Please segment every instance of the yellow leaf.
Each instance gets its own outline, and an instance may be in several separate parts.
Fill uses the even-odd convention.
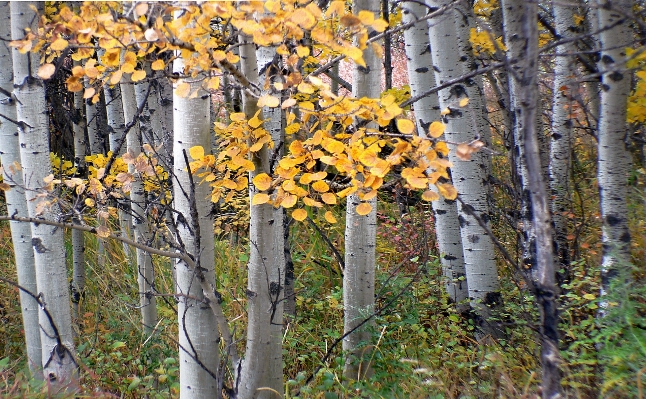
[[[449,200],[454,200],[456,199],[458,194],[456,189],[450,184],[446,183],[447,184],[438,184],[435,186],[439,189],[438,190],[442,196]]]
[[[268,202],[270,198],[268,194],[264,193],[258,193],[253,196],[252,203],[252,205],[257,205],[264,204]]]
[[[451,113],[451,110],[448,107],[444,108],[441,112],[441,116],[447,115]]]
[[[283,200],[282,200],[280,205],[285,208],[289,208],[293,207],[296,203],[298,198],[297,196],[291,194],[287,194]]]
[[[102,238],[108,238],[110,235],[110,230],[105,226],[98,226],[96,230],[97,235]]]
[[[38,75],[41,79],[46,80],[50,78],[54,73],[56,70],[55,65],[51,64],[50,62],[39,67],[38,71]]]
[[[86,89],[83,95],[83,98],[86,99],[93,97],[95,95],[96,91],[94,87],[90,87]]]
[[[325,192],[329,191],[329,185],[323,181],[321,180],[319,180],[312,184],[312,188],[317,191],[320,192]]]
[[[289,98],[282,103],[281,108],[284,109],[294,106],[296,104],[296,100],[292,98]]]
[[[230,117],[231,121],[236,122],[241,122],[245,120],[246,119],[246,115],[244,113],[240,112],[236,113],[234,113],[230,115]]]
[[[449,149],[446,143],[444,142],[437,142],[435,146],[435,151],[440,153],[444,156],[447,156],[449,152]]]
[[[188,96],[190,92],[191,87],[189,83],[185,82],[182,82],[177,85],[175,90],[175,94],[182,98],[184,98]]]
[[[146,76],[146,72],[143,70],[137,70],[133,72],[131,76],[131,79],[133,82],[137,82],[145,78]]]
[[[363,10],[359,12],[357,16],[364,25],[370,25],[374,22],[375,18],[373,11]]]
[[[361,152],[358,158],[360,162],[367,166],[371,167],[376,165],[379,159],[377,155],[374,151],[368,150],[366,150]]]
[[[298,91],[305,94],[310,94],[314,93],[314,87],[308,83],[302,82],[298,85]]]
[[[110,79],[110,84],[112,85],[114,85],[118,84],[121,80],[123,73],[121,70],[117,70],[119,71],[114,72]]]
[[[263,191],[268,190],[271,186],[272,180],[270,176],[269,176],[265,173],[260,173],[253,178],[253,181],[254,185],[259,189],[257,190]]]
[[[218,90],[220,85],[220,77],[218,76],[214,77],[213,77],[208,80],[208,86],[207,86],[209,90]]]
[[[90,198],[86,198],[84,202],[86,206],[91,207],[93,207],[95,205],[95,201],[94,200]]]
[[[276,107],[281,104],[280,103],[280,99],[274,96],[268,95],[270,94],[266,94],[262,96],[261,96],[258,101],[258,107],[264,107],[264,106],[272,108]]]
[[[403,134],[410,134],[414,132],[415,126],[413,122],[407,119],[398,119],[396,123],[397,125],[398,130]]]
[[[324,215],[325,218],[328,222],[333,224],[337,222],[337,220],[333,215],[331,211],[326,211]]]
[[[310,50],[308,47],[304,46],[299,46],[296,48],[296,52],[299,57],[303,58],[309,56],[310,52]]]
[[[309,197],[304,197],[303,200],[304,204],[308,206],[319,207],[319,208],[323,206],[323,204]]]
[[[429,132],[428,132],[431,137],[436,138],[440,137],[444,132],[446,127],[443,123],[438,121],[433,121],[429,127]]]
[[[311,29],[315,25],[317,21],[311,13],[305,9],[301,8],[295,10],[290,19],[304,29]]]
[[[53,50],[57,51],[61,51],[67,48],[68,45],[68,41],[60,37],[54,41],[51,45],[50,48]]]
[[[332,193],[329,192],[322,194],[321,198],[326,204],[333,205],[337,203],[336,196]]]
[[[375,31],[380,33],[384,31],[385,31],[386,28],[387,30],[389,23],[382,19],[376,19],[371,25],[372,27]]]
[[[422,195],[422,199],[426,201],[434,201],[439,199],[440,197],[438,194],[430,190],[426,190]]]
[[[159,59],[158,59],[151,64],[151,69],[154,70],[162,70],[165,68],[165,64],[163,60]]]
[[[364,202],[362,203],[356,207],[356,213],[362,216],[368,215],[372,210],[372,206],[368,203],[366,202]]]
[[[428,179],[423,177],[414,176],[410,176],[406,178],[407,183],[413,187],[415,188],[422,189],[427,187],[428,185]]]
[[[0,190],[5,191],[9,191],[11,189],[10,185],[4,182],[0,183]]]
[[[199,160],[203,158],[205,153],[204,154],[204,150],[202,146],[194,146],[189,149],[189,153],[191,157],[195,160]]]
[[[465,107],[469,102],[469,98],[467,97],[468,98],[464,98],[459,101],[459,106],[461,107]]]
[[[301,208],[302,209],[297,209],[292,212],[292,218],[298,221],[302,221],[306,219],[308,215],[307,211],[306,210]]]

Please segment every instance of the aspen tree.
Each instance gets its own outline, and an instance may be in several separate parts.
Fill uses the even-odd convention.
[[[43,224],[31,224],[32,242],[34,253],[38,293],[51,316],[51,322],[42,308],[39,314],[43,369],[45,377],[50,385],[72,389],[78,376],[73,338],[70,302],[65,261],[63,230]],[[38,217],[50,220],[57,220],[56,208],[46,205],[47,198],[40,198],[39,195],[46,193],[48,186],[53,180],[50,163],[48,142],[49,124],[45,99],[44,84],[36,75],[39,58],[37,54],[22,54],[17,50],[13,51],[14,92],[17,102],[17,120],[20,125],[19,135],[21,160],[25,186],[29,217]],[[29,2],[11,2],[11,31],[13,40],[24,39],[26,27],[36,30],[36,13]]]
[[[372,208],[367,215],[360,215],[356,209],[363,203],[356,192],[347,197],[345,233],[345,265],[343,285],[344,315],[344,333],[353,332],[343,339],[343,348],[347,353],[344,376],[349,379],[361,379],[372,374],[369,362],[362,359],[369,359],[371,340],[370,326],[375,323],[366,323],[362,326],[358,327],[374,310],[376,251],[376,222],[377,202],[376,197],[366,202]],[[381,61],[372,47],[368,46],[363,52],[363,58],[366,66],[355,65],[353,75],[353,98],[379,98],[381,91],[381,80],[382,66]],[[353,12],[370,11],[378,18],[380,13],[380,0],[354,0],[353,5]],[[376,123],[369,123],[366,128],[376,129]]]
[[[284,282],[285,267],[283,235],[282,210],[266,203],[251,206],[249,231],[250,255],[248,266],[248,323],[245,355],[238,380],[238,398],[279,398],[284,389],[282,367],[282,334]],[[241,33],[239,37],[240,71],[251,83],[257,86],[259,74],[255,46],[249,37]],[[255,168],[250,174],[250,181],[262,174],[271,174],[271,161],[269,147],[265,144],[252,158]],[[243,95],[243,111],[247,118],[263,117],[257,99],[246,90]],[[258,191],[253,183],[249,187],[251,202]]]
[[[3,181],[11,187],[5,194],[8,215],[14,215],[20,217],[28,217],[28,211],[26,195],[23,189],[24,182],[22,169],[16,166],[21,164],[20,151],[19,130],[18,126],[4,119],[0,124],[0,158],[3,168]],[[22,287],[32,293],[37,294],[36,273],[31,237],[31,229],[29,224],[11,221],[10,225],[18,282]],[[38,303],[29,295],[21,290],[20,300],[29,368],[33,376],[37,378],[41,377],[42,363]],[[0,2],[0,73],[0,86],[6,94],[12,92],[14,83],[13,76],[12,55],[9,47],[6,43],[11,40],[10,2]],[[2,94],[0,98],[0,114],[17,121],[15,100]]]
[[[610,2],[598,1],[598,18],[601,31],[600,36],[601,57],[598,66],[602,76],[600,101],[601,105],[598,132],[598,181],[601,200],[602,232],[603,251],[602,258],[602,288],[607,291],[613,278],[631,263],[630,247],[631,237],[628,224],[627,196],[628,192],[627,179],[631,164],[631,157],[626,145],[626,108],[630,85],[630,73],[625,70],[626,55],[625,50],[631,39],[627,18],[631,13],[632,2],[624,0]]]
[[[180,370],[180,397],[189,399],[212,398],[218,387],[217,377],[219,362],[219,341],[218,326],[212,310],[204,304],[204,296],[199,279],[206,279],[209,285],[215,287],[215,272],[213,222],[210,212],[210,187],[189,175],[189,167],[186,163],[192,147],[199,146],[208,150],[211,136],[210,117],[210,95],[200,88],[199,79],[187,77],[177,81],[175,86],[190,85],[190,93],[198,92],[195,97],[174,95],[174,162],[173,171],[175,178],[173,189],[174,208],[177,212],[177,230],[186,251],[193,254],[195,259],[195,267],[191,267],[181,260],[175,266],[177,279]],[[181,76],[184,72],[184,60],[179,58],[174,61],[173,70]]]
[[[464,203],[457,207],[460,221],[462,242],[469,296],[478,316],[478,327],[482,336],[489,335],[497,336],[501,333],[495,323],[490,322],[491,308],[497,306],[501,300],[497,269],[492,239],[472,215],[473,212],[486,222],[489,218],[489,206],[487,200],[486,177],[487,161],[483,152],[473,154],[468,162],[457,157],[454,144],[449,144],[449,159],[452,163],[451,174],[453,184]],[[440,83],[460,76],[467,72],[467,62],[469,57],[461,53],[456,25],[454,18],[448,17],[429,23],[429,35],[436,80]],[[462,84],[457,84],[438,92],[440,108],[447,113],[442,120],[447,124],[444,136],[449,143],[468,143],[474,140],[476,129],[474,111],[470,106],[460,107],[460,102],[465,99],[466,89]],[[429,6],[440,7],[447,3],[430,0],[426,2]]]
[[[462,242],[456,201],[442,198],[432,203],[435,223],[435,231],[437,238],[440,255],[440,260],[446,280],[446,288],[449,296],[454,303],[459,303],[468,298],[468,290],[465,272]],[[412,97],[424,92],[435,86],[436,82],[434,74],[428,33],[428,25],[426,21],[420,21],[413,27],[404,31],[406,58]],[[419,135],[427,136],[429,127],[432,122],[440,120],[440,111],[437,95],[425,97],[416,102],[414,106],[415,118]],[[426,14],[427,8],[421,4],[410,2],[403,5],[403,23],[413,22]],[[430,189],[437,192],[435,185],[430,185]],[[468,310],[461,306],[460,311]]]

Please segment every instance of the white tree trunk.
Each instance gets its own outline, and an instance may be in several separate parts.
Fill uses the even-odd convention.
[[[52,318],[57,334],[42,309],[39,314],[41,330],[42,358],[45,378],[54,386],[65,386],[75,381],[78,377],[73,338],[69,294],[65,261],[63,230],[42,224],[32,224],[31,228],[34,253],[38,292]],[[48,143],[49,126],[43,82],[35,76],[39,61],[37,54],[21,54],[15,49],[13,53],[14,91],[17,101],[17,119],[21,125],[19,137],[20,149],[25,185],[29,190],[26,194],[29,216],[57,220],[56,208],[44,209],[40,216],[38,206],[44,199],[36,198],[45,185],[44,180],[51,172]],[[13,40],[21,39],[25,36],[24,28],[38,29],[34,23],[37,19],[28,2],[11,2],[11,31]]]
[[[626,200],[628,192],[627,177],[631,164],[631,157],[626,147],[626,105],[630,87],[630,73],[624,70],[626,58],[624,50],[629,44],[631,37],[627,21],[621,22],[631,12],[632,2],[625,0],[611,2],[599,1],[598,13],[600,28],[604,29],[600,35],[601,59],[598,65],[600,72],[604,73],[602,77],[601,104],[598,135],[598,180],[601,202],[603,252],[602,259],[602,283],[604,290],[608,290],[610,282],[622,269],[626,269],[631,264],[630,246],[631,239],[628,225]]]
[[[151,333],[157,322],[156,300],[154,294],[154,273],[151,255],[145,251],[137,248],[136,252],[137,264],[137,272],[142,320],[145,334]],[[146,196],[144,191],[143,176],[137,172],[133,164],[129,164],[129,173],[135,176],[130,193],[130,198],[132,214],[132,223],[135,242],[148,243],[150,236],[150,229],[147,218]],[[130,83],[121,83],[121,91],[125,121],[132,121],[137,111],[137,105],[134,86]],[[141,134],[137,123],[127,134],[128,152],[136,157],[142,152]]]
[[[453,303],[459,303],[468,298],[468,291],[464,263],[462,242],[456,201],[443,198],[432,203],[435,222],[435,231],[439,248],[441,262],[446,283],[447,292]],[[435,80],[428,33],[428,26],[426,21],[421,21],[411,28],[404,31],[405,47],[410,85],[413,97],[430,89],[436,85]],[[440,119],[439,101],[436,95],[424,97],[413,105],[419,136],[426,136],[429,124]],[[421,4],[410,2],[403,7],[403,23],[412,22],[426,14],[427,8]],[[437,192],[435,185],[430,185],[431,189]],[[460,311],[468,310],[461,306]]]
[[[251,205],[250,214],[249,238],[250,244],[250,257],[248,267],[248,324],[245,356],[240,373],[238,397],[243,399],[252,398],[277,398],[276,391],[281,395],[284,389],[282,371],[282,341],[283,303],[284,288],[282,285],[285,269],[283,236],[282,209],[275,209],[271,204]],[[248,37],[240,35],[241,73],[254,84],[258,83],[258,65],[254,45]],[[253,158],[255,169],[250,175],[250,180],[259,173],[271,174],[270,159],[270,149],[265,145]],[[252,118],[258,110],[257,99],[245,92],[243,106],[247,118]],[[255,185],[250,184],[250,200],[256,193]],[[271,388],[258,391],[257,388]]]
[[[110,151],[116,152],[118,147],[118,142],[125,130],[124,110],[121,95],[121,89],[119,84],[111,87],[107,85],[103,88],[106,101],[107,120],[108,130],[108,139]],[[126,237],[130,237],[130,227],[132,223],[129,206],[125,201],[121,200],[118,213],[120,229],[120,233]],[[123,250],[126,257],[130,257],[131,250],[129,245],[123,243]],[[123,155],[126,149],[124,144],[117,155]],[[129,209],[121,209],[125,207]]]
[[[362,202],[357,194],[351,194],[347,199],[345,233],[345,266],[343,286],[344,304],[344,334],[355,330],[343,339],[343,350],[347,352],[344,373],[344,377],[351,379],[360,379],[372,375],[372,369],[368,361],[371,350],[371,334],[370,327],[375,323],[369,322],[359,326],[374,310],[376,254],[376,220],[377,202],[376,197],[367,202],[373,207],[369,215],[361,216],[355,210]],[[353,74],[353,98],[379,98],[381,91],[381,75],[383,67],[381,61],[370,45],[362,52],[366,67],[355,66]],[[380,0],[353,0],[353,12],[358,13],[364,10],[373,12],[378,19],[380,15]],[[375,128],[376,124],[372,123],[366,127]]]
[[[575,83],[576,67],[576,57],[556,57],[554,67],[553,101],[549,169],[549,181],[552,200],[551,207],[555,236],[556,252],[562,268],[567,269],[570,262],[568,236],[568,219],[565,213],[570,209],[569,182],[571,167],[570,159],[572,148],[572,132],[575,121],[572,117],[572,110],[576,103],[575,97],[579,91],[579,85]],[[564,39],[573,37],[577,31],[574,21],[574,10],[572,5],[553,4],[553,10],[555,27],[559,36]],[[559,52],[573,54],[578,50],[574,41],[559,47]]]
[[[498,329],[489,319],[491,307],[497,305],[500,301],[499,284],[493,244],[492,240],[471,214],[473,212],[486,222],[489,218],[489,209],[487,199],[487,189],[485,185],[487,164],[486,155],[482,152],[473,154],[470,161],[461,161],[455,154],[455,145],[449,144],[450,149],[449,158],[453,165],[451,169],[453,183],[465,204],[458,207],[464,258],[469,294],[474,308],[479,317],[478,327],[482,335],[490,334],[499,335]],[[461,54],[454,18],[448,17],[433,21],[429,25],[429,35],[436,80],[440,83],[463,75],[467,70],[468,56]],[[450,107],[453,111],[444,118],[447,125],[445,135],[447,141],[454,143],[470,142],[474,137],[476,129],[474,112],[470,105],[463,108],[458,107],[458,95],[465,90],[463,84],[439,91],[439,101],[441,109]],[[443,6],[447,2],[430,0],[426,4],[433,6]]]
[[[73,317],[75,322],[78,323],[79,317],[81,315],[80,300],[85,287],[85,281],[86,277],[85,270],[85,253],[84,232],[79,230],[72,230],[72,250],[73,280],[72,289]],[[85,155],[86,151],[85,130],[86,123],[83,111],[84,107],[84,101],[82,97],[82,92],[75,92],[74,99],[73,122],[74,144],[75,164],[77,168],[77,172],[85,173],[86,169]],[[75,223],[80,223],[80,220],[75,220]],[[87,176],[79,176],[84,179]]]
[[[11,186],[10,190],[5,192],[7,215],[21,217],[28,217],[27,201],[23,187],[24,183],[22,171],[12,166],[16,163],[21,164],[19,141],[18,135],[19,127],[12,123],[4,120],[0,124],[0,161],[3,167],[3,181]],[[28,223],[10,222],[11,233],[18,279],[18,284],[32,293],[37,294],[36,273],[34,262],[34,253],[31,242],[31,229]],[[37,378],[41,376],[42,364],[38,304],[33,298],[24,292],[20,291],[20,300],[25,336],[28,364],[33,376]],[[0,88],[10,93],[13,89],[13,70],[11,53],[9,47],[5,45],[0,45]],[[9,2],[0,2],[0,39],[4,41],[11,40],[10,7]],[[16,101],[0,94],[0,113],[16,121]]]
[[[200,183],[200,177],[194,176],[194,184],[192,188],[184,155],[191,161],[188,150],[194,146],[201,146],[208,152],[210,139],[209,106],[210,96],[206,93],[202,93],[195,98],[183,98],[175,95],[173,99],[174,109],[174,126],[175,136],[173,152],[175,156],[173,171],[176,179],[174,183],[174,206],[179,216],[177,223],[178,232],[187,252],[193,254],[196,264],[196,269],[179,260],[176,265],[176,276],[177,282],[180,355],[180,396],[184,399],[213,398],[218,386],[217,379],[212,376],[218,376],[219,354],[219,341],[218,326],[214,315],[209,306],[204,304],[204,296],[199,279],[205,278],[211,286],[215,287],[213,220],[209,214],[211,209],[209,184]],[[181,58],[174,61],[174,71],[183,74],[184,64]],[[192,84],[191,93],[200,87],[200,80],[194,83],[189,80],[178,80],[178,84],[187,81]]]
[[[540,337],[541,341],[542,395],[544,399],[561,399],[561,378],[559,368],[560,358],[558,346],[558,320],[557,305],[558,291],[555,284],[555,265],[553,253],[553,239],[552,224],[541,156],[538,127],[543,125],[536,120],[539,109],[538,70],[538,8],[537,3],[520,0],[502,0],[506,44],[508,49],[507,55],[510,67],[510,92],[513,102],[515,117],[514,134],[520,142],[515,143],[523,149],[521,163],[526,169],[522,177],[523,196],[527,196],[530,215],[526,222],[530,224],[533,243],[532,251],[535,263],[533,263],[534,292],[541,317]]]

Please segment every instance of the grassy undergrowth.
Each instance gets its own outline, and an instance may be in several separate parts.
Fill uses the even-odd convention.
[[[537,316],[532,298],[515,281],[502,264],[501,279],[505,306],[498,318],[507,328],[506,338],[489,345],[478,345],[474,338],[472,321],[459,315],[446,296],[434,242],[428,237],[432,225],[428,207],[411,207],[405,218],[399,218],[392,204],[380,205],[378,238],[379,268],[377,275],[378,308],[383,309],[375,318],[374,335],[375,346],[370,358],[376,374],[369,380],[348,385],[341,379],[344,359],[339,345],[332,347],[342,333],[342,272],[320,235],[302,223],[292,228],[292,252],[295,265],[297,317],[286,326],[284,344],[286,391],[290,397],[316,398],[359,397],[384,398],[536,398],[540,380]],[[167,295],[158,299],[160,321],[153,335],[144,337],[141,332],[134,269],[117,244],[107,244],[108,262],[97,264],[96,239],[87,235],[88,285],[78,326],[78,350],[81,367],[81,397],[178,398],[177,331],[174,297]],[[611,309],[610,316],[615,323],[613,330],[601,329],[595,319],[597,312],[598,273],[585,259],[572,264],[573,282],[563,290],[562,339],[564,384],[568,397],[587,398],[594,392],[602,391],[610,397],[639,397],[637,380],[643,371],[646,345],[643,332],[635,320],[646,313],[642,297],[627,289],[609,302],[626,304]],[[22,340],[20,310],[16,289],[0,285],[0,398],[66,397],[48,391],[46,386],[28,377]],[[224,240],[215,243],[219,290],[224,293],[227,316],[233,320],[237,338],[244,337],[245,315],[246,263],[248,258],[243,239],[236,245]],[[15,277],[8,225],[2,225],[0,232],[0,274]],[[158,291],[165,295],[173,292],[171,263],[167,259],[155,258]],[[343,249],[343,223],[323,228],[331,242]],[[619,339],[626,339],[632,346],[621,346]],[[240,340],[239,351],[243,351],[244,340]]]

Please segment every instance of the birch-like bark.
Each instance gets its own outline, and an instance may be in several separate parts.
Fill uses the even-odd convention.
[[[343,349],[346,353],[344,376],[349,379],[360,379],[372,375],[372,369],[369,362],[372,338],[370,328],[375,323],[369,322],[357,328],[374,310],[376,254],[376,220],[377,202],[376,197],[367,202],[373,207],[369,215],[361,216],[355,210],[362,202],[357,194],[351,194],[347,199],[345,233],[345,265],[343,285],[344,313],[344,334],[355,330],[343,339]],[[353,76],[353,98],[379,98],[381,91],[382,62],[372,48],[370,45],[362,52],[366,67],[355,65]],[[380,0],[353,0],[353,12],[370,11],[378,18],[380,13]],[[372,123],[365,127],[375,129],[377,124]]]
[[[487,200],[486,174],[487,166],[486,154],[480,152],[473,154],[470,161],[461,161],[455,154],[455,145],[449,144],[450,149],[449,158],[453,165],[451,169],[453,184],[466,205],[458,206],[458,212],[469,296],[478,317],[477,322],[480,336],[492,335],[499,336],[500,331],[497,325],[490,321],[491,309],[500,304],[501,298],[496,263],[492,240],[471,214],[473,211],[485,221],[489,221],[489,208]],[[468,56],[461,54],[454,18],[448,17],[429,22],[429,35],[436,80],[440,83],[462,75],[467,71]],[[470,142],[476,133],[474,110],[469,106],[462,108],[458,106],[458,96],[466,90],[463,85],[458,84],[439,92],[439,102],[442,109],[449,107],[452,111],[443,118],[446,124],[445,139],[452,143]],[[430,0],[425,3],[435,7],[442,7],[447,2]]]
[[[598,180],[601,202],[602,228],[602,283],[604,292],[609,289],[611,280],[616,277],[621,269],[625,269],[631,264],[630,247],[631,241],[627,217],[628,213],[626,200],[628,192],[627,179],[631,164],[631,157],[626,147],[626,106],[630,88],[630,73],[625,70],[625,49],[630,44],[631,36],[626,18],[631,14],[632,1],[619,0],[614,2],[598,1],[598,14],[600,26],[603,30],[600,35],[601,57],[598,66],[602,75],[601,92],[601,104],[598,135]]]
[[[196,98],[183,98],[175,95],[173,99],[174,109],[174,126],[175,136],[173,153],[177,155],[174,160],[173,172],[175,177],[174,192],[174,206],[178,214],[177,230],[186,251],[193,254],[195,261],[195,267],[191,267],[181,260],[176,263],[176,272],[178,304],[180,383],[180,397],[189,399],[212,398],[218,390],[218,380],[212,376],[218,376],[219,354],[219,341],[218,326],[214,314],[209,307],[204,305],[204,295],[199,279],[206,279],[211,286],[215,288],[215,274],[213,220],[211,216],[210,189],[209,184],[200,183],[198,176],[194,176],[194,186],[188,172],[184,154],[189,154],[190,147],[201,146],[208,152],[210,139],[209,94],[202,91]],[[184,74],[184,59],[178,58],[173,65],[174,71],[180,74]],[[176,84],[186,82],[191,84],[191,93],[201,86],[201,81],[194,82],[189,79],[181,79]]]
[[[571,168],[570,158],[572,149],[572,138],[574,121],[573,110],[580,86],[575,82],[576,68],[576,58],[572,57],[556,57],[554,67],[553,101],[551,135],[549,171],[550,178],[549,183],[552,200],[551,209],[554,226],[556,251],[561,268],[566,270],[566,277],[570,261],[568,236],[568,219],[566,213],[569,209],[569,180]],[[553,5],[554,25],[560,38],[565,39],[573,37],[578,32],[574,20],[574,9],[572,5],[555,4]],[[574,54],[578,50],[574,41],[559,47],[559,52],[567,54]]]
[[[109,143],[110,151],[115,152],[118,147],[118,142],[125,130],[124,112],[120,85],[111,86],[105,85],[104,92],[106,103],[108,141]],[[120,200],[118,203],[118,214],[120,230],[120,234],[126,237],[130,237],[130,227],[132,223],[132,219],[130,213],[130,206],[126,201]],[[128,257],[132,254],[129,245],[123,244],[124,255]],[[122,146],[119,155],[123,155],[127,146]]]
[[[52,326],[42,309],[39,313],[43,369],[46,380],[52,385],[73,390],[78,376],[72,330],[72,325],[65,259],[63,230],[42,224],[32,224],[31,228],[38,292],[51,315],[54,326]],[[39,62],[38,55],[34,53],[21,54],[13,49],[14,92],[17,102],[17,120],[21,125],[19,130],[20,150],[29,216],[34,217],[38,216],[49,220],[58,220],[55,208],[43,207],[45,198],[38,198],[38,194],[44,192],[45,179],[51,172],[48,141],[49,125],[43,82],[35,75]],[[36,13],[31,9],[28,2],[11,2],[11,31],[13,40],[23,39],[25,35],[25,28],[37,29]]]
[[[520,0],[502,0],[507,53],[511,70],[509,74],[512,83],[510,92],[514,102],[516,138],[522,141],[523,155],[522,163],[526,168],[526,173],[523,177],[523,191],[527,191],[529,202],[531,230],[534,237],[535,264],[533,276],[535,283],[535,294],[541,317],[541,329],[542,397],[546,399],[561,399],[561,377],[559,368],[560,358],[558,346],[558,316],[557,303],[558,291],[555,284],[555,263],[553,253],[553,238],[550,203],[547,193],[541,159],[537,126],[537,117],[539,92],[538,87],[538,10],[537,3]]]
[[[269,204],[251,205],[249,231],[250,253],[248,268],[248,323],[245,356],[237,382],[239,398],[279,398],[284,389],[282,371],[282,333],[284,288],[282,284],[285,274],[282,211]],[[258,64],[254,45],[250,38],[244,35],[239,35],[241,72],[252,84],[258,84]],[[270,149],[266,145],[251,157],[256,169],[250,173],[250,179],[261,173],[271,174],[271,164]],[[252,118],[258,110],[257,99],[245,91],[243,98],[243,110],[247,118]],[[250,200],[257,192],[255,185],[249,184]]]
[[[24,189],[23,171],[12,165],[21,164],[20,151],[19,130],[18,126],[4,119],[0,124],[0,161],[3,167],[3,181],[11,186],[11,190],[5,191],[5,200],[7,207],[7,215],[15,215],[21,217],[28,217],[27,202]],[[38,293],[36,281],[36,271],[34,261],[34,253],[31,243],[31,231],[29,223],[10,222],[10,227],[14,252],[15,263],[17,271],[18,284],[34,294]],[[38,317],[39,310],[37,302],[30,296],[20,290],[20,301],[25,337],[28,365],[32,375],[37,378],[41,377],[42,359],[39,321]],[[8,43],[11,39],[10,8],[9,2],[0,2],[0,87],[10,94],[13,89],[13,69],[11,53]],[[14,99],[0,94],[0,113],[16,121],[16,103]]]
[[[526,163],[524,141],[522,137],[525,120],[523,116],[522,91],[525,87],[519,86],[521,82],[513,75],[524,73],[523,69],[525,65],[522,58],[527,45],[526,37],[519,33],[523,30],[525,17],[520,14],[518,2],[511,1],[506,3],[509,9],[503,7],[504,40],[508,50],[507,56],[509,60],[510,68],[507,75],[508,79],[510,100],[510,109],[512,117],[512,156],[515,169],[515,187],[519,200],[518,227],[521,232],[521,265],[523,269],[533,275],[536,271],[536,236],[533,227],[530,192],[528,186],[528,172]],[[535,101],[534,107],[538,106],[538,97],[533,97],[531,101]],[[534,120],[531,125],[537,126]]]
[[[154,273],[151,255],[145,251],[137,248],[136,252],[137,264],[137,273],[142,321],[145,334],[151,333],[157,322],[156,299],[154,295]],[[149,244],[150,234],[150,229],[147,218],[147,207],[142,174],[137,171],[134,164],[128,164],[128,171],[134,177],[130,193],[130,201],[132,216],[132,229],[135,241]],[[121,94],[125,121],[132,121],[138,109],[135,92],[133,84],[127,82],[121,84]],[[127,144],[128,152],[136,158],[142,151],[141,133],[137,122],[127,134]]]
[[[446,283],[446,289],[449,296],[454,303],[459,304],[468,298],[468,291],[464,263],[463,250],[456,201],[442,198],[432,203],[435,222],[435,232],[439,248],[441,262]],[[409,80],[413,97],[427,91],[436,85],[433,67],[428,32],[428,26],[426,21],[422,21],[404,32],[405,47]],[[439,102],[437,96],[427,96],[415,103],[414,108],[416,122],[419,135],[425,137],[429,126],[432,122],[440,119]],[[410,23],[426,14],[427,8],[420,4],[412,2],[405,4],[402,9],[403,17],[403,23]],[[462,304],[459,308],[460,312],[468,310],[469,305]],[[430,189],[437,192],[435,185],[431,185]]]
[[[73,317],[75,322],[78,323],[81,314],[80,304],[82,295],[85,288],[86,273],[85,272],[85,253],[84,232],[77,230],[72,230],[71,234],[72,238],[72,254],[73,276],[72,289]],[[72,117],[74,138],[74,158],[77,171],[84,174],[86,170],[86,164],[85,160],[86,150],[85,130],[86,122],[84,112],[83,112],[85,104],[81,91],[74,93],[74,108]],[[81,220],[75,219],[76,224]],[[81,179],[87,176],[80,175]]]

